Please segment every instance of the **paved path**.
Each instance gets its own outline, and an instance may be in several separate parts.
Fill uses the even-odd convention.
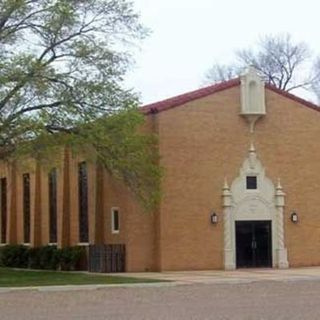
[[[307,268],[277,269],[243,269],[232,271],[220,271],[216,270],[202,271],[185,271],[154,273],[134,273],[114,274],[120,276],[126,276],[142,278],[149,278],[174,281],[178,284],[189,284],[202,283],[206,284],[227,283],[241,283],[263,281],[287,281],[310,280],[320,280],[320,267],[309,267]]]

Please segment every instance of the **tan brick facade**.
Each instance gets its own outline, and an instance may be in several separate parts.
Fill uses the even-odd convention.
[[[313,110],[300,101],[266,88],[266,115],[257,121],[254,133],[250,133],[247,120],[240,115],[241,102],[240,95],[240,85],[238,84],[161,111],[154,110],[148,117],[150,126],[159,136],[159,150],[165,174],[162,184],[163,197],[158,211],[153,214],[144,214],[126,187],[113,179],[102,169],[92,164],[88,164],[89,243],[125,243],[127,248],[127,271],[223,269],[224,242],[222,191],[225,177],[230,184],[238,175],[241,166],[247,155],[250,143],[254,142],[258,157],[266,171],[266,175],[275,183],[279,177],[285,193],[284,226],[285,243],[288,253],[288,259],[290,267],[320,265],[320,141],[320,112]],[[79,240],[77,165],[81,159],[66,152],[58,169],[58,246],[77,245]],[[31,245],[43,245],[49,243],[48,194],[48,170],[33,164],[29,169],[31,177]],[[2,164],[1,176],[8,179],[8,194],[7,243],[23,243],[22,186],[22,169]],[[111,210],[114,206],[120,209],[120,232],[116,234],[111,233]],[[299,223],[295,224],[290,221],[290,214],[295,210],[299,217]],[[210,215],[214,210],[218,215],[218,224],[210,224]]]
[[[147,214],[141,210],[128,190],[121,182],[110,177],[105,170],[100,167],[88,162],[88,193],[89,243],[80,243],[79,238],[78,171],[78,163],[85,159],[73,156],[67,150],[56,166],[57,172],[57,245],[61,247],[78,245],[97,244],[105,243],[110,244],[126,244],[126,270],[131,271],[145,271],[154,269],[153,262],[154,249],[153,214]],[[12,164],[2,163],[0,171],[0,176],[7,178],[7,221],[6,244],[24,244],[23,193],[23,173],[30,173],[30,242],[30,246],[49,245],[49,224],[48,175],[50,167],[41,167],[33,163],[23,164]],[[111,210],[114,206],[119,208],[120,220],[120,232],[116,234],[111,232]]]
[[[266,169],[266,173],[275,183],[280,177],[286,196],[286,202],[284,222],[285,226],[285,241],[288,251],[289,266],[307,266],[320,264],[320,216],[319,212],[320,172],[320,143],[317,138],[320,133],[320,113],[270,90],[266,90],[266,99],[267,115],[256,123],[255,133],[251,136],[247,122],[240,114],[240,90],[239,86],[185,104],[185,105],[158,113],[161,162],[166,171],[163,187],[164,196],[161,204],[160,221],[160,270],[207,269],[223,268],[223,243],[222,190],[224,177],[231,181],[237,177],[242,163],[253,138],[259,157]],[[220,220],[216,226],[211,225],[209,220],[212,210],[218,212]],[[300,222],[294,225],[290,220],[290,214],[294,209],[299,215]]]

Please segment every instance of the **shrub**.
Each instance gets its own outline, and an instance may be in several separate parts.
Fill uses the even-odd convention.
[[[5,267],[2,261],[2,254],[3,250],[0,250],[0,267]]]
[[[66,270],[68,271],[77,269],[77,266],[85,252],[84,248],[83,247],[79,247],[75,246],[77,247],[66,247],[61,249],[61,254],[60,258],[61,266],[61,270]]]
[[[40,266],[40,260],[41,248],[37,247],[33,248],[29,248],[28,263],[28,268],[35,269],[41,269]]]
[[[76,270],[79,263],[85,254],[85,250],[80,247],[67,247],[59,250],[56,246],[47,246],[31,248],[21,245],[6,245],[0,249],[0,266],[6,267],[40,269],[55,270],[59,269],[66,270]]]
[[[43,246],[45,247],[41,247],[40,260],[40,269],[56,270],[59,268],[60,262],[61,250],[59,249],[55,246]]]
[[[28,266],[29,254],[29,248],[25,246],[21,245],[7,245],[1,248],[1,265],[2,265],[6,267],[23,268],[27,268]]]

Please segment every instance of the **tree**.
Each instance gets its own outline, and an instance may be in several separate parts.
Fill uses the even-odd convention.
[[[209,84],[216,83],[223,81],[231,80],[232,79],[238,77],[241,72],[241,68],[239,66],[235,65],[228,65],[215,63],[207,72],[205,76],[205,84]]]
[[[317,98],[319,105],[320,103],[320,58],[318,58],[314,64],[313,66],[314,74],[314,80],[312,84],[312,88]]]
[[[134,11],[131,3],[126,0],[0,0],[0,145],[2,158],[7,158],[19,154],[30,154],[39,159],[62,144],[74,149],[81,149],[89,154],[94,153],[98,160],[105,165],[109,172],[123,179],[142,202],[147,206],[157,198],[160,173],[156,165],[156,155],[154,151],[155,139],[141,130],[144,118],[137,110],[138,101],[133,92],[123,89],[122,84],[123,78],[131,62],[131,58],[128,53],[146,34],[146,29],[140,24],[138,15]]]
[[[226,66],[215,64],[207,73],[205,77],[206,82],[216,82],[226,80],[238,76],[241,70],[250,65],[257,69],[261,76],[266,82],[271,84],[282,90],[289,91],[299,88],[310,89],[315,81],[316,76],[310,72],[311,57],[310,50],[306,44],[302,42],[294,42],[292,38],[289,34],[281,34],[276,36],[266,36],[261,38],[254,49],[250,48],[236,51],[236,63]]]

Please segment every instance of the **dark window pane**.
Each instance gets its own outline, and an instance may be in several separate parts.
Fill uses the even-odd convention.
[[[56,168],[53,168],[49,173],[48,179],[49,181],[49,242],[52,243],[56,243],[57,241],[57,172]]]
[[[1,243],[6,243],[7,223],[7,179],[5,178],[1,178],[0,182],[0,186],[1,190],[0,189],[1,203]]]
[[[117,210],[113,210],[113,231],[119,231],[119,211]]]
[[[257,177],[255,176],[247,176],[246,183],[246,188],[249,189],[257,189]]]
[[[81,162],[78,166],[78,180],[79,198],[78,196],[79,202],[79,241],[82,242],[87,242],[89,241],[88,230],[88,185],[87,166],[86,162]]]
[[[26,174],[23,174],[23,203],[24,231],[24,243],[30,243],[30,176],[27,172]]]

